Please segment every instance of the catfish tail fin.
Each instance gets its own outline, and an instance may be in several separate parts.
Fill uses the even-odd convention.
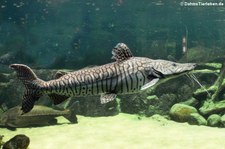
[[[37,101],[40,97],[42,94],[40,91],[40,89],[44,81],[38,78],[34,72],[28,66],[21,64],[11,64],[9,67],[15,70],[17,75],[18,79],[21,80],[24,85],[25,85],[26,89],[23,98],[21,111],[22,109],[23,113],[23,114],[28,112],[33,108],[35,101]]]

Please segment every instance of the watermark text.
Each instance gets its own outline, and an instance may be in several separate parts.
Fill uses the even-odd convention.
[[[181,4],[179,5],[189,7],[193,6],[194,7],[199,6],[203,7],[214,6],[224,6],[224,3],[222,2],[187,2],[183,1],[179,3]]]

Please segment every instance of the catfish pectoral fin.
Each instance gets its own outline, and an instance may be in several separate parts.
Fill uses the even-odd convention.
[[[141,90],[144,90],[150,87],[151,87],[156,84],[159,80],[159,78],[156,78],[152,80],[143,86],[142,85]]]

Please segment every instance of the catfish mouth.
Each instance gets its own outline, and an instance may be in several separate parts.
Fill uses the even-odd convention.
[[[189,67],[191,67],[189,71],[192,70],[193,70],[197,67],[197,63],[190,63],[191,66]]]

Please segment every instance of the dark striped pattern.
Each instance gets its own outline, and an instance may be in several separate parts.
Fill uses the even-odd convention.
[[[155,78],[162,78],[163,76],[176,74],[191,70],[195,68],[196,64],[190,63],[183,64],[179,63],[175,63],[170,61],[160,60],[153,60],[148,58],[138,57],[133,57],[131,52],[129,48],[123,43],[118,43],[115,47],[112,52],[113,56],[112,58],[116,60],[116,62],[97,67],[86,69],[79,70],[68,74],[64,73],[57,73],[56,76],[57,79],[46,82],[38,78],[34,73],[28,66],[21,64],[13,64],[9,66],[16,71],[18,78],[22,81],[26,88],[22,104],[22,111],[25,113],[29,112],[33,107],[36,100],[43,94],[49,94],[50,97],[54,102],[56,104],[60,103],[66,99],[71,96],[79,96],[96,95],[101,94],[101,103],[112,100],[109,98],[115,98],[117,93],[122,94],[132,93],[137,92],[141,89],[145,89],[151,86],[156,82]],[[109,93],[107,94],[102,94],[103,93]],[[151,81],[154,79],[155,81]]]
[[[40,80],[28,66],[21,64],[13,64],[9,66],[16,71],[18,78],[22,81],[26,88],[22,104],[22,111],[25,113],[29,112],[33,107],[36,100],[38,100],[41,95],[47,93],[53,99],[55,104],[60,103],[66,99],[71,96],[78,96],[97,95],[103,93],[111,93],[114,97],[117,93],[122,94],[132,93],[137,92],[141,89],[145,89],[151,86],[154,81],[151,83],[152,79],[159,78],[163,77],[163,76],[176,74],[195,69],[196,64],[192,63],[185,63],[185,64],[170,62],[172,61],[158,60],[152,60],[147,58],[135,57],[130,57],[132,56],[128,49],[124,48],[124,44],[118,45],[113,52],[114,57],[113,58],[117,60],[116,62],[97,67],[86,69],[79,70],[71,73],[66,74],[62,73],[56,75],[59,79],[52,80],[47,82]],[[120,48],[125,51],[121,53]]]
[[[139,57],[132,57],[127,60],[120,62],[116,62],[96,67],[85,69],[80,70],[67,74],[63,76],[58,79],[45,82],[42,86],[42,92],[48,94],[52,93],[56,93],[61,95],[72,96],[78,96],[97,95],[103,93],[113,93],[117,94],[117,93],[121,94],[134,93],[139,91],[143,85],[151,81],[151,79],[164,77],[162,76],[167,75],[180,73],[194,69],[195,64],[189,63],[184,64],[178,63],[162,60],[152,60],[147,58]]]
[[[58,79],[49,81],[44,83],[43,86],[42,91],[47,94],[51,93],[55,93],[68,96],[78,96],[97,95],[103,93],[118,93],[122,94],[131,93],[137,92],[143,85],[147,83],[147,73],[144,67],[146,65],[147,59],[145,58],[134,58],[134,57],[122,63],[116,63],[118,62],[108,64],[101,66],[92,68],[79,70],[71,73],[66,74]]]

